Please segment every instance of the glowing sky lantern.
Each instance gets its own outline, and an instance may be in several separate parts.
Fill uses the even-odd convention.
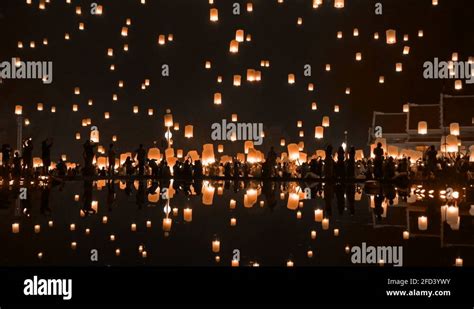
[[[245,141],[244,144],[244,153],[247,154],[248,154],[249,150],[249,149],[254,148],[254,144],[253,141]]]
[[[157,148],[150,148],[148,151],[148,158],[151,160],[156,160],[158,163],[161,159],[161,154],[159,149]]]
[[[322,139],[324,136],[324,127],[322,126],[316,126],[315,129],[315,138],[318,139]]]
[[[455,90],[461,90],[463,89],[463,85],[462,80],[456,80],[455,83]]]
[[[202,162],[204,165],[208,165],[214,163],[215,161],[214,149],[214,145],[212,144],[205,144],[203,145],[202,158]]]
[[[238,30],[236,30],[235,40],[238,42],[244,42],[244,36],[245,38],[244,30],[240,29]]]
[[[395,44],[397,40],[396,39],[396,30],[390,29],[386,31],[386,43],[390,45],[393,44]]]
[[[324,116],[322,120],[322,126],[325,127],[329,127],[330,125],[330,120],[329,116]]]
[[[334,7],[339,9],[344,8],[344,0],[334,0]]]
[[[186,125],[185,128],[185,137],[188,138],[193,138],[193,125]]]
[[[403,64],[401,63],[396,63],[396,72],[402,72],[403,68]]]
[[[219,20],[218,13],[218,9],[216,8],[211,8],[210,11],[210,21],[213,22],[217,22]]]
[[[287,146],[288,150],[288,156],[291,161],[295,161],[299,159],[299,146],[296,144],[292,143]]]
[[[173,118],[172,114],[168,113],[164,115],[164,126],[169,128],[173,126]]]
[[[222,94],[220,93],[215,93],[214,96],[214,104],[218,105],[222,104]]]
[[[426,135],[428,132],[428,125],[426,121],[422,121],[418,122],[418,134],[422,135]]]
[[[122,27],[121,32],[121,36],[126,37],[128,36],[128,28],[126,27]]]
[[[239,75],[234,75],[233,78],[233,85],[237,87],[241,86],[241,76]]]
[[[459,136],[460,134],[460,127],[459,123],[451,123],[450,126],[450,134],[455,136]]]
[[[230,42],[229,51],[231,53],[238,53],[239,49],[239,42],[235,40],[233,40]]]
[[[295,75],[293,74],[289,74],[288,77],[288,84],[294,84],[295,82]]]
[[[23,113],[23,109],[22,105],[16,105],[15,108],[15,115],[22,115]]]
[[[158,36],[158,44],[160,45],[164,45],[166,43],[166,39],[165,35],[162,34]]]

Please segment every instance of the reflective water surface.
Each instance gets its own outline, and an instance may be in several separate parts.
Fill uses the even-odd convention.
[[[403,266],[453,266],[457,263],[466,267],[474,265],[473,186],[440,187],[420,184],[401,188],[386,184],[336,184],[272,182],[208,181],[178,182],[173,180],[156,182],[150,180],[118,181],[98,180],[57,184],[35,183],[22,190],[25,184],[2,184],[0,196],[0,239],[1,245],[0,266],[52,265],[57,266],[135,266],[139,265],[166,266],[361,266],[351,262],[351,247],[365,244],[373,246],[403,246]]]

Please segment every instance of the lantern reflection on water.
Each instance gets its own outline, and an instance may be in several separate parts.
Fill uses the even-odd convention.
[[[186,222],[191,222],[192,220],[192,209],[190,208],[185,208],[183,212],[184,220]]]
[[[163,229],[166,233],[167,232],[171,231],[172,223],[172,219],[170,218],[164,218],[163,221]]]
[[[423,216],[419,216],[421,217],[418,217],[418,228],[420,231],[424,231],[427,230],[428,226],[428,221],[427,217]]]
[[[204,205],[211,206],[213,203],[213,199],[215,191],[215,187],[212,186],[212,185],[204,183],[203,185],[202,192],[202,204]]]
[[[291,210],[296,210],[298,207],[299,198],[299,194],[297,193],[290,193],[288,197],[287,208]]]
[[[319,209],[316,209],[314,212],[314,221],[317,222],[322,222],[323,220],[323,210]]]

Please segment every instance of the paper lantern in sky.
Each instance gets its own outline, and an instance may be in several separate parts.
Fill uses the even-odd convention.
[[[386,31],[386,43],[391,45],[396,43],[396,30],[390,29]]]
[[[218,9],[214,8],[211,8],[210,11],[210,21],[213,22],[217,22],[219,20],[218,13]]]
[[[173,118],[172,114],[168,113],[164,115],[164,126],[169,128],[173,126]]]
[[[239,49],[239,42],[235,40],[233,40],[230,42],[229,51],[231,53],[238,53]]]
[[[21,105],[16,105],[15,108],[15,115],[22,115],[23,113],[23,106]]]
[[[236,30],[235,40],[238,42],[244,42],[244,30],[238,29],[240,30]]]
[[[299,159],[299,148],[297,144],[292,143],[287,146],[288,150],[288,154],[289,158],[291,161],[295,161]]]
[[[126,37],[128,36],[128,28],[126,27],[122,27],[121,32],[121,36]]]
[[[324,136],[324,127],[320,126],[316,126],[315,129],[315,138],[320,139],[322,139]]]
[[[90,140],[94,143],[99,143],[100,139],[100,134],[98,129],[93,129],[95,130],[91,130],[90,135]]]
[[[244,153],[247,154],[248,154],[249,150],[249,149],[254,148],[254,144],[253,141],[245,141],[244,144]]]
[[[234,75],[233,78],[233,85],[237,87],[241,86],[241,76],[239,75]]]
[[[193,138],[193,125],[186,125],[185,128],[185,137],[188,138]]]
[[[426,121],[422,121],[418,122],[418,134],[422,135],[426,135],[428,132],[428,125]]]
[[[344,8],[344,0],[334,0],[334,7],[339,9]]]
[[[204,165],[208,165],[213,163],[215,162],[215,158],[213,144],[205,144],[203,145],[202,158],[202,162]]]
[[[396,63],[396,72],[402,72],[403,70],[403,64],[401,63]]]
[[[459,136],[460,134],[460,127],[459,123],[451,123],[450,126],[450,134],[455,136]]]
[[[214,96],[214,104],[218,105],[222,104],[222,94],[220,93],[215,93]]]
[[[288,84],[294,84],[295,82],[295,75],[293,74],[289,74],[288,77]]]
[[[329,127],[330,125],[330,118],[328,116],[324,116],[322,122],[322,126],[325,127]]]

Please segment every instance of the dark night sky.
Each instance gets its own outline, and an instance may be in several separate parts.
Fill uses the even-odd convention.
[[[13,110],[16,104],[25,105],[25,115],[32,123],[25,131],[35,139],[35,156],[40,154],[40,140],[51,136],[55,138],[54,157],[66,152],[71,159],[79,159],[88,128],[81,128],[81,119],[88,117],[100,128],[102,145],[108,145],[113,134],[118,134],[118,151],[134,150],[140,142],[150,146],[154,140],[160,140],[164,132],[162,114],[170,107],[181,129],[176,140],[176,148],[192,149],[205,142],[210,142],[211,124],[238,113],[240,122],[264,122],[266,136],[264,150],[284,137],[290,142],[306,141],[306,151],[313,151],[327,143],[340,144],[344,130],[348,130],[350,142],[360,148],[365,147],[373,111],[400,112],[403,103],[436,103],[443,88],[446,93],[453,92],[454,81],[423,80],[423,63],[436,57],[449,61],[452,52],[458,52],[462,61],[474,55],[474,30],[472,26],[473,0],[439,0],[440,5],[433,7],[430,0],[346,0],[345,9],[335,10],[332,0],[324,0],[324,5],[316,10],[312,9],[310,0],[286,0],[283,5],[274,0],[235,1],[215,0],[213,7],[219,8],[219,23],[210,23],[208,0],[148,0],[145,6],[138,0],[100,1],[104,6],[103,16],[90,16],[89,11],[91,1],[72,0],[72,4],[66,4],[64,0],[52,0],[44,12],[37,9],[37,0],[30,6],[22,0],[1,0],[0,9],[0,59],[9,61],[13,56],[19,56],[24,60],[54,60],[54,80],[52,85],[43,85],[41,81],[7,80],[0,87],[0,137],[13,144],[15,140],[15,121]],[[255,84],[243,82],[240,88],[232,87],[232,76],[237,73],[244,77],[247,67],[262,70],[262,82]],[[241,45],[239,53],[233,56],[227,51],[237,29],[243,29],[252,35],[252,42]],[[324,141],[317,143],[314,138],[314,128],[326,114],[331,117],[331,128],[326,132]],[[397,44],[389,46],[385,42],[385,29],[397,29]],[[174,41],[162,47],[157,44],[158,34],[174,33]],[[243,142],[226,142],[226,153],[243,152]],[[195,125],[194,140],[184,140],[183,129],[186,124]],[[132,19],[128,37],[122,38],[119,32],[127,17]],[[213,104],[213,92],[222,92],[223,103],[220,107]],[[298,138],[297,119],[304,121],[305,139]],[[231,15],[234,1],[242,4],[241,16]],[[304,64],[312,64],[312,78],[302,76]],[[161,77],[161,64],[170,65],[170,78]],[[374,4],[381,1],[384,11],[382,16],[375,16]],[[290,86],[287,82],[288,73],[296,73],[296,85]],[[148,77],[152,86],[142,92],[140,85]],[[403,73],[395,73],[395,62],[403,62]],[[259,68],[262,59],[270,60],[271,68]],[[45,111],[40,113],[35,110],[38,102],[45,103]],[[404,45],[411,46],[410,56],[402,56]],[[244,9],[247,2],[255,4],[251,14]],[[465,87],[459,94],[473,93],[473,86]],[[132,114],[132,105],[141,106],[139,115]],[[114,48],[114,58],[106,57],[107,48]],[[354,61],[356,52],[362,52],[363,62]],[[204,70],[205,60],[212,61],[212,70]],[[308,82],[315,83],[315,92],[307,92]],[[311,101],[318,101],[318,111],[311,111]],[[155,108],[155,117],[147,116],[147,108]],[[339,114],[332,113],[334,104],[342,106]],[[74,14],[77,5],[82,6],[82,16]],[[323,70],[326,63],[331,63],[332,71],[328,73]],[[75,96],[72,89],[78,85],[82,95]],[[103,120],[104,111],[111,112],[111,120]],[[74,132],[81,132],[83,139],[76,142]],[[378,84],[379,75],[385,75],[385,85]],[[351,36],[354,27],[359,28],[359,37]],[[344,39],[337,40],[336,31],[343,31]],[[410,42],[402,42],[402,34],[409,34]],[[23,50],[16,49],[19,40],[26,44]],[[72,104],[79,104],[79,112],[72,113]],[[85,22],[85,31],[78,31],[79,22]],[[418,29],[424,29],[424,38],[417,38]],[[219,74],[225,79],[221,85],[215,82]],[[382,38],[375,42],[373,35],[377,30]],[[298,27],[295,20],[303,16],[303,25]],[[34,50],[27,47],[32,39],[37,46]],[[351,87],[351,96],[344,95],[345,87]],[[64,41],[64,32],[70,33],[71,41]],[[56,115],[48,112],[52,105],[57,107]],[[127,42],[130,49],[127,54],[121,48]],[[49,41],[49,46],[42,46],[41,41],[46,37]],[[87,99],[94,99],[94,107],[87,106]],[[118,80],[124,80],[125,88],[118,88]],[[112,101],[112,93],[118,93],[118,102]],[[117,68],[113,73],[108,69],[113,62]]]

